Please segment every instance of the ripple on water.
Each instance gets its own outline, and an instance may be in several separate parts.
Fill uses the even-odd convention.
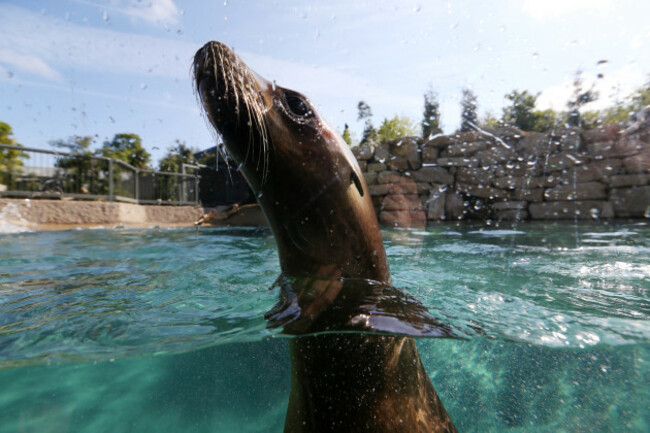
[[[268,230],[246,229],[170,229],[124,230],[120,229],[0,235],[0,365],[80,359],[100,360],[151,353],[174,353],[228,341],[256,341],[271,335],[262,316],[275,305],[278,293],[269,289],[280,273],[273,238]],[[414,231],[386,231],[385,241],[395,285],[415,295],[437,317],[474,339],[484,336],[503,341],[517,341],[541,346],[579,348],[597,345],[624,345],[650,342],[650,266],[648,262],[648,226],[630,226],[599,228],[592,226],[582,232],[580,227],[530,225],[521,230],[476,230],[459,227]],[[608,239],[606,246],[580,241],[590,239]]]

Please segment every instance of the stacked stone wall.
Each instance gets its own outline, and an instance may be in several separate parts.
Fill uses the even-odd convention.
[[[365,176],[379,220],[384,226],[423,227],[429,222],[447,220],[474,219],[499,221],[577,219],[650,218],[650,124],[622,131],[615,126],[586,130],[576,128],[556,130],[550,133],[524,132],[511,128],[503,128],[493,131],[476,131],[436,136],[427,141],[415,136],[388,141],[375,146],[363,145],[355,147],[353,151]]]

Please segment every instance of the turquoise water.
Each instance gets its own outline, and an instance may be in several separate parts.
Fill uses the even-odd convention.
[[[136,432],[281,431],[289,390],[288,340],[266,329],[263,316],[277,301],[277,289],[269,291],[279,271],[273,238],[267,230],[255,229],[148,229],[144,230],[88,230],[0,235],[0,432]],[[446,225],[424,231],[396,230],[383,232],[395,285],[404,288],[425,304],[433,315],[461,331],[475,330],[467,340],[418,339],[421,357],[445,406],[461,431],[494,432],[566,431],[650,431],[650,226],[645,223],[591,226],[523,224],[515,229]]]

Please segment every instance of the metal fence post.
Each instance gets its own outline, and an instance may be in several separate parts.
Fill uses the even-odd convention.
[[[108,200],[110,201],[114,201],[114,177],[113,164],[113,160],[109,158],[108,162],[109,170],[109,183]]]
[[[139,205],[140,196],[139,191],[139,174],[140,170],[135,168],[134,175],[135,180],[134,185],[135,187],[134,198]]]

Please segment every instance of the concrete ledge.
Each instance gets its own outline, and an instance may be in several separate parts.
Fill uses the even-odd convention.
[[[39,230],[64,229],[72,227],[85,227],[121,225],[138,227],[156,225],[184,225],[191,226],[204,212],[201,206],[152,206],[113,202],[58,200],[0,199],[0,224],[9,224]]]

